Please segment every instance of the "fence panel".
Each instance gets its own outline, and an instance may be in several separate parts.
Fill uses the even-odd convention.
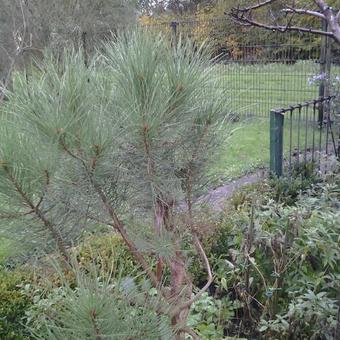
[[[215,56],[218,56],[215,69],[219,79],[219,86],[225,90],[226,96],[232,99],[231,109],[233,113],[248,116],[268,117],[271,107],[283,107],[295,102],[300,103],[313,98],[329,96],[329,90],[325,89],[327,82],[326,77],[320,82],[311,82],[321,73],[330,71],[331,49],[335,50],[330,41],[307,33],[291,32],[279,33],[253,28],[249,30],[244,29],[243,33],[237,38],[228,31],[228,18],[220,18],[204,20],[180,20],[149,26],[150,29],[162,32],[176,38],[180,35],[191,39],[198,44],[206,39],[213,47]],[[334,73],[340,75],[340,58],[333,58]]]
[[[270,115],[271,122],[270,135],[270,171],[279,177],[283,174],[290,176],[299,173],[306,173],[317,169],[323,173],[325,173],[329,170],[339,157],[339,147],[340,127],[337,121],[338,109],[334,103],[335,97],[331,96],[291,106],[281,109],[271,110]],[[322,107],[323,117],[319,116],[320,108]]]

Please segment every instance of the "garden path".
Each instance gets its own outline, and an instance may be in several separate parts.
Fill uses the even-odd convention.
[[[262,179],[266,177],[267,173],[265,170],[261,169],[253,173],[248,174],[243,176],[239,178],[228,182],[216,188],[212,189],[206,194],[199,197],[195,203],[202,204],[208,204],[216,210],[222,210],[225,201],[233,195],[235,191],[246,185],[252,184],[258,182]]]

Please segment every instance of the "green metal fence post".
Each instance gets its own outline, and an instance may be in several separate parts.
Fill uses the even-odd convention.
[[[283,133],[284,119],[284,115],[279,111],[272,110],[270,113],[270,169],[271,173],[277,176],[282,176],[283,170]]]
[[[177,44],[177,30],[178,22],[174,21],[173,21],[169,23],[171,24],[170,25],[172,34],[172,38],[175,45]]]

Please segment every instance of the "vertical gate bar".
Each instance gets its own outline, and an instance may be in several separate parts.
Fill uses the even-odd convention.
[[[298,137],[297,144],[297,164],[299,167],[300,159],[300,138],[301,122],[301,110],[302,108],[301,103],[298,108],[298,134],[297,139]]]
[[[329,133],[331,121],[330,120],[330,98],[327,98],[326,101],[326,137],[325,144],[326,142],[325,149],[325,158],[324,167],[323,171],[326,173],[327,172],[328,164],[328,156],[329,154],[328,147]]]
[[[293,175],[292,174],[292,134],[293,124],[292,126],[293,120],[293,108],[291,108],[289,112],[290,112],[289,118],[290,118],[289,136],[289,176]]]
[[[305,165],[307,162],[307,155],[308,139],[307,140],[308,132],[308,124],[309,108],[309,104],[307,104],[307,106],[305,108],[305,137],[304,154],[304,159]]]
[[[320,130],[319,135],[319,167],[320,165],[321,159],[322,143],[323,122],[322,121],[320,125],[320,121],[319,123],[319,132]],[[324,104],[322,100],[319,101],[319,106],[325,106],[324,105]],[[320,107],[319,108],[320,111]],[[323,108],[322,109],[323,111]]]
[[[277,176],[282,176],[283,170],[283,137],[284,115],[279,111],[272,110],[270,113],[270,168],[271,172]]]
[[[332,116],[330,111],[330,121],[331,119],[330,126],[330,131],[331,135],[332,143],[334,150],[335,156],[337,159],[339,155],[338,154],[338,150],[336,144],[334,133],[332,126]],[[334,107],[332,111],[333,113],[334,116]]]
[[[315,143],[315,131],[316,125],[315,127],[316,120],[315,122],[316,114],[316,101],[314,101],[313,106],[313,114],[312,129],[313,133],[312,140],[312,162],[314,162]]]
[[[325,148],[326,156],[328,156],[328,143],[329,135],[330,121],[330,117],[329,100],[326,100],[326,118],[326,143]]]

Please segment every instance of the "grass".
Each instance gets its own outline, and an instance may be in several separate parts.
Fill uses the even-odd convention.
[[[234,124],[234,129],[231,136],[226,136],[226,140],[219,150],[219,155],[216,162],[211,169],[211,174],[223,181],[230,180],[240,176],[258,167],[266,165],[269,161],[269,123],[267,119],[248,119],[247,121]]]
[[[269,118],[251,118],[234,124],[234,128],[231,136],[227,136],[225,143],[220,148],[216,162],[212,167],[211,171],[211,175],[215,177],[219,182],[227,181],[241,176],[257,168],[269,166]],[[315,144],[317,144],[320,134],[319,129],[310,125],[306,128],[303,121],[300,126],[300,133],[297,122],[292,120],[292,151],[300,145],[300,150],[304,150],[305,146],[310,147],[313,143],[313,130],[314,132]],[[286,119],[284,127],[284,153],[287,159],[289,153],[290,125],[290,120]],[[325,140],[324,134],[321,140]]]
[[[280,108],[314,99],[319,96],[319,89],[318,84],[310,85],[308,81],[312,76],[320,73],[320,65],[312,61],[299,61],[294,64],[281,64],[277,63],[259,64],[247,64],[234,63],[223,65],[217,65],[216,71],[221,80],[220,85],[225,91],[226,99],[230,101],[230,111],[238,113],[245,113],[259,116],[268,117],[271,109],[276,108]],[[340,66],[332,65],[332,73],[336,74],[340,73]]]
[[[294,64],[281,64],[277,63],[259,64],[247,64],[233,63],[225,65],[216,65],[216,71],[221,80],[221,86],[225,91],[226,100],[230,101],[230,111],[243,116],[253,116],[266,118],[251,118],[239,123],[234,124],[235,129],[232,135],[226,141],[219,151],[219,156],[216,163],[212,166],[211,175],[221,182],[235,178],[255,169],[269,164],[269,114],[271,109],[280,108],[318,98],[318,84],[311,85],[307,82],[312,76],[319,73],[320,65],[312,61],[299,61]],[[286,119],[284,133],[284,147],[286,154],[289,149],[289,120]],[[298,145],[298,126],[293,120],[292,133],[292,140],[293,148]],[[300,132],[300,147],[303,148],[305,143],[305,129],[303,125]],[[308,146],[312,145],[312,134],[313,128],[307,127],[307,142]],[[340,73],[340,66],[332,65],[332,74]]]

